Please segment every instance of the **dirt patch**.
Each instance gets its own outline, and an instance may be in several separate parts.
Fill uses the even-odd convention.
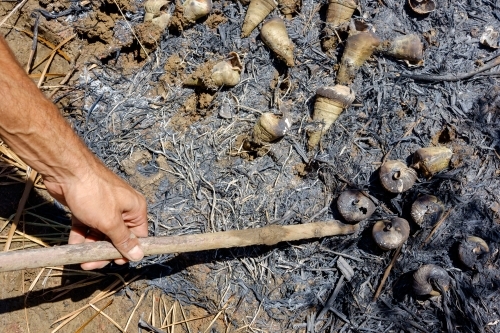
[[[215,12],[209,15],[205,22],[205,23],[208,27],[212,29],[216,29],[219,25],[224,23],[228,20],[226,16],[225,16],[219,11],[217,12]]]
[[[183,79],[183,75],[186,65],[184,60],[178,54],[174,54],[167,59],[164,66],[165,74],[161,78],[166,84],[171,85],[178,86],[182,84]]]

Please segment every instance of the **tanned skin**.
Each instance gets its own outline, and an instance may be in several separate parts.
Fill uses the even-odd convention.
[[[74,244],[109,239],[124,257],[114,261],[118,264],[123,264],[129,260],[137,261],[143,258],[143,252],[136,237],[148,237],[146,202],[144,197],[103,165],[84,144],[61,115],[55,105],[45,97],[27,75],[16,60],[2,36],[0,36],[0,137],[23,161],[43,176],[43,181],[50,195],[68,207],[72,213],[72,226],[69,237],[69,244]],[[86,270],[104,267],[109,261],[83,263],[81,267]]]

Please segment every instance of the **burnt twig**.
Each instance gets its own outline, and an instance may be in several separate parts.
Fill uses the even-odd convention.
[[[492,63],[484,65],[473,71],[467,73],[459,74],[436,75],[414,74],[401,74],[401,78],[402,77],[410,78],[419,81],[427,81],[434,82],[449,81],[451,82],[463,80],[473,77],[475,75],[497,66],[500,65],[500,56],[497,56]]]

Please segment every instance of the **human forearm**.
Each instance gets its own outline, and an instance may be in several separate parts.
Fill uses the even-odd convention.
[[[146,203],[144,197],[109,170],[92,154],[74,132],[55,106],[43,95],[18,64],[4,40],[0,36],[0,136],[20,158],[41,174],[48,192],[59,201],[68,206],[72,213],[72,227],[69,237],[69,244],[98,241],[108,238],[127,260],[140,260],[144,256],[136,237],[147,237],[148,233],[146,210]],[[102,268],[108,262],[94,262],[81,265],[86,269]],[[123,264],[126,260],[120,259],[114,262]]]
[[[59,182],[66,178],[79,177],[85,172],[86,164],[97,164],[95,157],[91,154],[81,141],[73,132],[70,126],[59,113],[58,109],[46,98],[24,72],[12,54],[4,40],[0,36],[0,137],[29,165],[43,175],[45,179]]]

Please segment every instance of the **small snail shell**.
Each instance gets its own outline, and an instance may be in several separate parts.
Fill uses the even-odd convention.
[[[209,14],[212,8],[212,0],[186,0],[183,4],[183,14],[184,18],[191,22],[194,22],[199,19]]]
[[[498,42],[499,40],[499,32],[495,30],[493,26],[486,26],[483,33],[480,37],[480,43],[484,45],[495,49],[499,48]]]
[[[144,18],[144,22],[153,21],[154,18],[160,16],[161,12],[161,10],[165,8],[169,3],[169,1],[163,0],[149,0],[144,3],[145,14]]]
[[[382,46],[382,52],[395,58],[404,60],[409,66],[419,66],[423,65],[423,44],[421,41],[419,36],[415,34],[406,35],[397,37],[391,41],[384,42]]]
[[[340,213],[344,219],[348,222],[358,222],[368,218],[372,215],[376,208],[372,200],[371,200],[360,191],[354,190],[348,190],[341,193],[337,200],[337,207]]]
[[[355,99],[355,94],[348,86],[336,85],[332,87],[319,88],[316,92],[316,98],[313,115],[313,120],[317,122],[321,122],[323,125],[321,130],[317,131],[312,131],[308,133],[308,146],[310,150],[314,148],[319,144],[321,137],[331,126],[336,120],[343,110],[349,107]]]
[[[286,28],[284,22],[281,18],[276,17],[265,22],[261,29],[261,37],[263,41],[280,59],[284,60],[288,67],[294,66],[294,45],[288,36]]]
[[[242,28],[242,37],[248,37],[250,34],[260,22],[262,22],[269,13],[277,7],[278,3],[274,0],[251,0],[247,10],[246,14]]]
[[[441,294],[440,290],[446,291],[449,290],[451,280],[449,276],[446,271],[442,267],[432,264],[428,264],[420,267],[413,275],[413,290],[415,294],[421,296],[426,295],[437,296]]]
[[[301,6],[301,0],[278,0],[279,6],[279,8],[281,12],[287,19],[291,18],[293,14],[298,12]]]
[[[380,168],[379,174],[382,185],[386,190],[392,193],[400,193],[404,192],[413,186],[417,178],[417,175],[415,170],[406,166],[403,162],[396,160],[391,160],[385,162]]]
[[[460,261],[466,266],[471,269],[478,269],[477,265],[478,259],[482,257],[485,254],[490,252],[489,247],[487,243],[481,238],[474,236],[468,236],[465,240],[461,242],[458,249],[458,253]]]
[[[432,225],[438,221],[441,217],[443,213],[444,209],[443,205],[439,202],[438,198],[432,195],[422,195],[416,199],[411,208],[411,214],[412,218],[418,225],[427,224]]]
[[[326,16],[326,23],[331,25],[333,27],[337,27],[345,23],[349,22],[354,12],[357,7],[357,2],[354,0],[329,0],[329,3]]]
[[[233,86],[237,85],[240,81],[240,74],[242,70],[242,66],[238,53],[232,52],[228,54],[230,58],[229,60],[220,62],[215,65],[212,70],[211,78],[214,84],[219,87],[222,86]]]
[[[450,162],[452,156],[452,152],[449,148],[443,147],[428,147],[419,149],[414,153],[413,160],[414,164],[413,167],[421,172],[424,177],[429,178],[435,174],[447,168]]]
[[[171,17],[172,16],[168,13],[166,12],[164,13],[163,13],[159,16],[152,19],[152,23],[156,25],[162,29],[162,30],[166,29],[169,24]]]
[[[272,113],[263,113],[259,118],[256,123],[253,130],[253,139],[256,143],[261,144],[270,143],[275,141],[279,139],[285,135],[290,128],[291,124],[290,119],[286,115],[281,118]]]
[[[374,51],[381,43],[380,39],[371,31],[364,31],[348,37],[346,41],[346,46],[344,50],[336,80],[338,84],[348,84],[352,82],[356,74],[359,67],[372,55]]]
[[[194,72],[190,74],[184,79],[183,84],[189,86],[198,86],[211,89],[216,89],[222,86],[233,86],[239,83],[242,66],[240,59],[236,52],[229,53],[228,59],[216,63],[215,61],[208,61],[197,68]]]
[[[435,10],[436,8],[436,3],[432,0],[408,0],[408,3],[411,9],[415,12],[419,14],[427,14]]]
[[[394,218],[390,221],[378,221],[373,227],[372,231],[372,235],[374,240],[380,248],[384,250],[388,250],[395,249],[402,245],[409,237],[410,227],[408,221],[404,219],[400,218]]]

